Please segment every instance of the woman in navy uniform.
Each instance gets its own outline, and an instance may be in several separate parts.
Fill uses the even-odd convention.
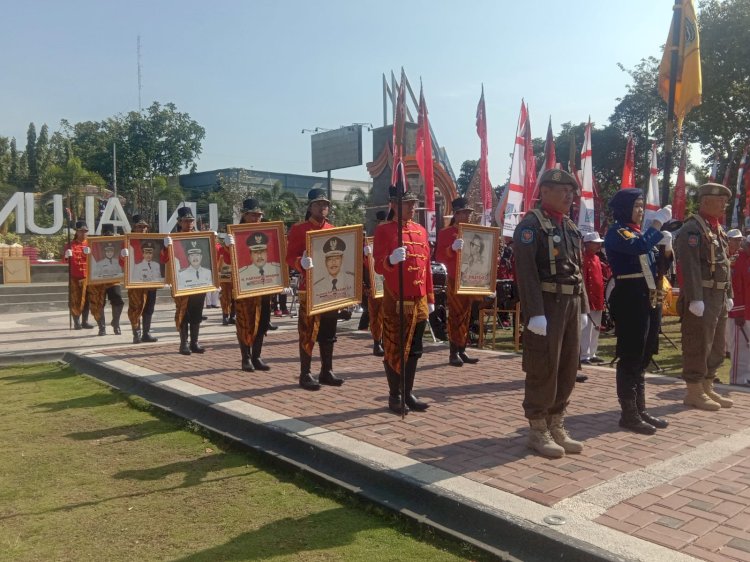
[[[658,298],[657,283],[658,274],[656,264],[658,254],[657,245],[663,244],[665,253],[671,257],[671,233],[660,231],[661,225],[671,219],[671,206],[658,210],[649,228],[641,233],[641,225],[644,213],[643,192],[635,187],[619,190],[609,202],[615,221],[606,234],[604,245],[615,282],[615,286],[609,299],[609,306],[615,325],[617,341],[616,354],[619,359],[616,370],[617,393],[622,412],[619,426],[643,434],[654,434],[657,428],[667,428],[668,421],[649,415],[645,408],[645,371],[653,356],[660,327],[660,313],[661,303]]]

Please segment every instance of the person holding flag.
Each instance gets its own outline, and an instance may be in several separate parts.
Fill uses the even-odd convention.
[[[460,197],[452,201],[453,216],[449,227],[441,229],[438,234],[435,256],[436,261],[443,263],[446,267],[448,274],[448,331],[450,348],[449,355],[449,365],[460,368],[464,363],[473,364],[478,362],[478,358],[470,358],[465,351],[468,340],[472,306],[474,302],[483,298],[456,294],[457,284],[457,253],[464,248],[464,240],[458,237],[459,225],[470,221],[474,209],[470,207],[467,199]]]
[[[579,361],[580,329],[587,321],[588,301],[582,277],[581,232],[567,215],[574,197],[578,192],[578,183],[571,174],[562,170],[552,169],[543,173],[539,180],[541,209],[532,209],[518,224],[513,237],[516,275],[525,327],[523,334],[523,369],[526,375],[523,409],[530,426],[527,446],[543,456],[555,458],[563,457],[567,453],[581,453],[583,445],[569,436],[564,426],[564,414],[575,384]]]

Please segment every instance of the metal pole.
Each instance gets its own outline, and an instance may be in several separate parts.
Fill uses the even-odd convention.
[[[327,194],[329,201],[332,201],[332,185],[331,170],[327,170]]]
[[[675,0],[673,11],[672,34],[672,44],[666,47],[671,50],[671,62],[669,82],[668,110],[666,124],[664,174],[660,201],[663,206],[669,204],[669,188],[673,157],[672,153],[673,149],[674,133],[674,113],[677,75],[678,71],[679,53],[682,13],[680,0]]]
[[[116,167],[116,143],[113,143],[113,188],[114,196],[116,199],[117,195],[117,190]]]
[[[399,308],[399,343],[401,386],[401,418],[404,419],[405,415],[405,388],[406,384],[405,379],[405,358],[404,351],[405,347],[404,322],[404,288],[403,269],[404,261],[398,263]],[[403,241],[402,210],[403,192],[404,186],[399,174],[396,183],[397,221],[398,225],[397,236],[397,243],[398,247],[403,247]]]

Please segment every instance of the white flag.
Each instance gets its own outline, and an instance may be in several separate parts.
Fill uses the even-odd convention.
[[[510,182],[507,189],[506,205],[503,220],[503,236],[512,237],[515,229],[522,216],[523,198],[526,174],[525,141],[525,131],[528,121],[528,113],[525,105],[522,101],[514,147],[512,162]]]
[[[649,184],[647,189],[644,214],[643,229],[648,229],[656,212],[661,208],[659,190],[658,172],[656,150],[656,144],[655,141],[652,145],[650,160]]]
[[[580,199],[580,205],[578,221],[578,228],[583,233],[594,232],[595,228],[595,220],[592,157],[591,124],[590,117],[585,130],[585,138],[581,153],[581,179],[582,191]]]

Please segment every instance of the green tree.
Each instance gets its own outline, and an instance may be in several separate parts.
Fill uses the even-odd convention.
[[[49,133],[47,124],[43,124],[38,136],[36,144],[36,156],[37,168],[39,177],[44,175],[50,163],[49,160],[50,155],[49,152]]]
[[[461,196],[465,196],[469,188],[472,179],[478,165],[478,160],[465,160],[461,166],[459,176],[456,181],[458,194]]]
[[[365,209],[368,202],[368,195],[360,187],[352,187],[342,202],[333,202],[332,205],[334,217],[333,222],[338,226],[344,226],[358,224],[364,224],[365,216]]]
[[[67,163],[63,166],[54,165],[50,167],[49,174],[50,178],[49,183],[49,190],[61,193],[66,200],[66,206],[70,208],[76,216],[83,216],[84,212],[84,200],[81,193],[82,188],[88,185],[104,186],[105,182],[99,175],[84,168],[80,160],[75,157],[71,157]]]
[[[37,136],[35,126],[33,122],[30,122],[27,134],[27,143],[25,155],[28,172],[27,183],[27,190],[31,191],[38,185],[39,173],[37,162],[36,151]]]
[[[272,221],[284,221],[287,225],[298,221],[300,217],[300,204],[298,199],[290,192],[283,189],[281,182],[277,181],[270,189],[261,188],[256,191],[255,195],[258,200],[263,211],[266,219]]]

